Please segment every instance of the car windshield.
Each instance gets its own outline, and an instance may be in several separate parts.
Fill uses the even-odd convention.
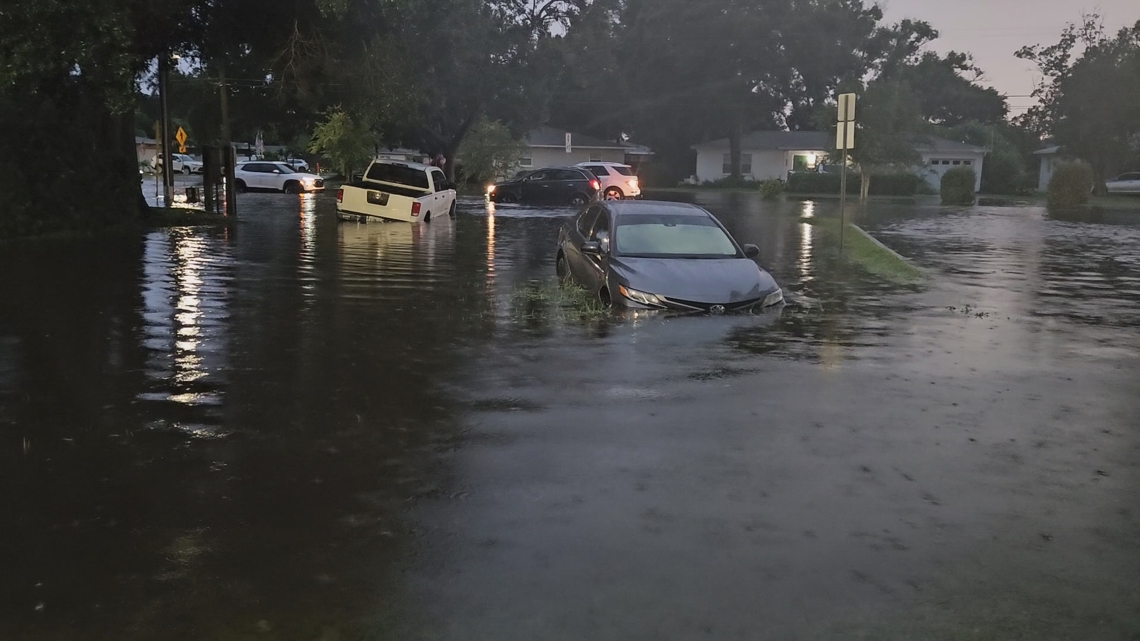
[[[417,169],[403,165],[382,163],[374,163],[368,170],[366,176],[368,180],[408,186],[425,190],[429,189],[427,173],[421,169]]]
[[[738,250],[730,238],[711,218],[704,216],[665,214],[653,214],[619,218],[614,238],[616,250],[619,255],[637,257],[735,257]]]
[[[290,167],[284,163],[274,163],[274,167],[281,170],[281,173],[287,174],[292,173],[297,173]]]

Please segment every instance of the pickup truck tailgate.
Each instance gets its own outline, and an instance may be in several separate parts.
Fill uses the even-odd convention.
[[[413,205],[418,199],[428,195],[426,192],[418,193],[411,189],[359,182],[342,186],[342,195],[337,206],[339,212],[396,220],[413,221],[417,219],[413,214]]]

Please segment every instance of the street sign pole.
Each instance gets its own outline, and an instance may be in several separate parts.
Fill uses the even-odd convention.
[[[837,149],[842,151],[840,210],[841,223],[840,228],[840,252],[843,252],[845,243],[847,175],[848,153],[854,146],[855,114],[855,94],[848,93],[838,95]]]

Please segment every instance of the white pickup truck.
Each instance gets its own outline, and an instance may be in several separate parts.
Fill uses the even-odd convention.
[[[389,220],[409,222],[427,222],[435,218],[454,215],[456,204],[456,191],[439,168],[422,164],[383,160],[375,160],[370,164],[361,181],[344,184],[337,193],[337,216],[342,220],[365,222],[371,220]]]

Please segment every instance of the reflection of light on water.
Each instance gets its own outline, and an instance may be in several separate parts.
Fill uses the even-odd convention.
[[[807,223],[801,223],[801,239],[799,256],[797,262],[800,273],[801,281],[806,282],[811,280],[812,257],[813,259],[812,246],[814,226]]]
[[[486,260],[488,281],[493,280],[494,270],[495,244],[495,216],[493,212],[494,204],[489,205],[487,220],[487,249]]]
[[[316,214],[317,201],[314,194],[302,194],[301,199],[301,206],[299,218],[300,247],[298,269],[301,275],[301,287],[306,300],[312,300],[316,284],[313,276],[315,268]]]
[[[814,217],[815,209],[815,205],[814,201],[808,200],[809,201],[804,201],[803,206],[802,217],[806,218],[810,218]]]

